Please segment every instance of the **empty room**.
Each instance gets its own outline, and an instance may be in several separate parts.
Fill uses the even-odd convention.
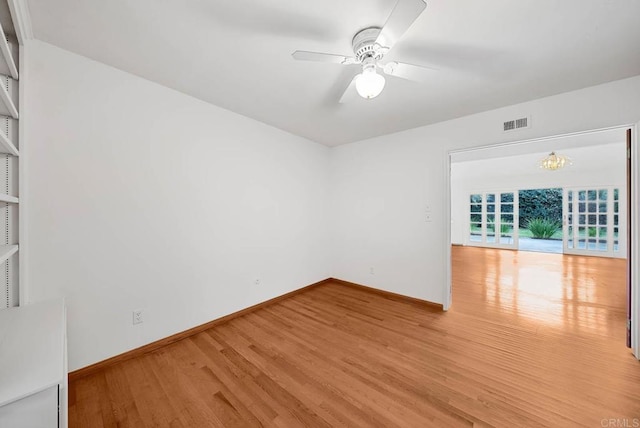
[[[97,427],[629,427],[640,426],[640,216],[640,24],[640,2],[628,0],[507,1],[373,0],[311,2],[191,0],[0,0],[0,237],[0,423],[0,428]]]

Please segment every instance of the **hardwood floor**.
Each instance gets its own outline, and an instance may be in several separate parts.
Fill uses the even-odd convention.
[[[254,427],[344,426],[349,427],[549,426],[554,427],[585,426],[599,427],[630,426],[640,422],[640,364],[625,346],[625,261],[619,260],[453,247],[454,292],[452,309],[446,312],[414,303],[397,301],[339,284],[325,284],[132,360],[126,361],[70,384],[70,427]],[[628,425],[612,425],[610,419]]]

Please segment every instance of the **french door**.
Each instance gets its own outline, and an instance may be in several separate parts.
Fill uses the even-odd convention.
[[[621,194],[618,188],[607,186],[565,189],[563,197],[563,250],[564,254],[593,255],[609,257],[626,257],[625,239],[623,219],[621,218],[625,195]]]
[[[466,242],[470,245],[514,249],[518,249],[518,191],[506,191],[502,192],[484,192],[469,194],[469,228]]]

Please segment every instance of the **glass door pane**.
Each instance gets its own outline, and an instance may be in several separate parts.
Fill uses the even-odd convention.
[[[473,245],[485,245],[490,247],[511,248],[517,248],[517,206],[517,192],[488,192],[484,193],[474,193],[469,195],[469,221],[468,244]]]
[[[588,230],[586,226],[586,198],[587,192],[583,190],[578,192],[578,203],[576,206],[577,210],[576,215],[578,222],[578,226],[577,230],[578,234],[577,239],[577,244],[576,248],[581,250],[585,250],[587,248]]]
[[[613,249],[614,253],[618,253],[620,251],[619,240],[620,225],[619,212],[620,205],[619,204],[619,189],[614,189],[613,196],[613,224],[612,237]]]
[[[606,256],[612,256],[614,251],[618,251],[619,243],[618,238],[619,230],[618,226],[619,218],[617,195],[619,189],[609,188],[597,188],[593,189],[570,189],[565,191],[566,206],[564,206],[565,230],[566,239],[563,252],[573,254],[598,254]]]
[[[483,199],[482,194],[471,194],[470,197],[470,231],[469,240],[472,242],[482,242],[482,230],[483,218],[482,205]]]
[[[500,214],[499,229],[500,243],[512,245],[514,242],[514,192],[500,193]]]
[[[597,203],[595,203],[590,203],[590,209],[592,204],[595,205],[595,214],[589,213],[590,217],[594,217],[594,222],[596,225],[594,245],[596,251],[608,251],[608,220],[607,216],[608,210],[608,189],[600,189],[597,193]]]
[[[574,248],[574,230],[575,228],[573,220],[574,219],[573,212],[574,201],[573,200],[574,196],[574,192],[571,190],[569,190],[563,199],[567,201],[564,210],[563,216],[565,220],[564,225],[565,229],[563,233],[564,244],[565,248],[572,249]]]
[[[486,243],[496,243],[496,229],[495,225],[496,217],[495,215],[496,211],[496,203],[495,194],[491,193],[492,194],[486,194],[486,210],[487,214],[486,233]]]

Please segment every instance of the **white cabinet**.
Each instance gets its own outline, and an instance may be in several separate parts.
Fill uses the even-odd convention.
[[[58,395],[59,391],[57,385],[4,406],[0,408],[0,427],[23,428],[58,428]]]
[[[66,347],[66,317],[64,301],[60,299],[0,310],[0,427],[9,427],[14,428],[25,427],[32,428],[67,427],[67,370]]]

